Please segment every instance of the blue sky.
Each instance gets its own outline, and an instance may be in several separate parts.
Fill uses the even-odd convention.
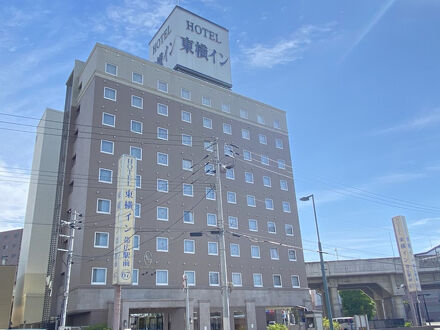
[[[377,257],[392,256],[396,251],[390,217],[400,214],[406,216],[415,252],[420,252],[440,243],[440,109],[439,76],[440,43],[438,38],[440,2],[435,0],[303,1],[270,1],[180,0],[182,6],[230,29],[233,91],[287,110],[297,195],[315,194],[322,241],[329,259],[340,258]],[[175,5],[177,1],[49,1],[5,1],[0,8],[0,112],[35,117],[40,117],[46,107],[63,109],[66,80],[76,59],[85,60],[96,42],[101,42],[148,59],[148,41]],[[31,168],[35,134],[3,129],[35,130],[0,122],[0,230],[15,227],[23,220],[27,193],[27,178],[17,174],[10,168]],[[306,260],[316,260],[316,241],[311,203],[298,203]],[[0,114],[0,121],[15,120]],[[35,121],[19,121],[34,126]]]

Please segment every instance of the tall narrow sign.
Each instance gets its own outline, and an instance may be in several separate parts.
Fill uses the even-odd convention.
[[[114,245],[113,276],[112,285],[132,285],[133,258],[133,237],[135,233],[135,215],[136,193],[136,158],[128,155],[122,155],[119,160],[118,166],[116,210]]]

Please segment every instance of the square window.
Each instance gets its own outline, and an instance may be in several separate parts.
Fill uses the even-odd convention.
[[[211,99],[208,97],[202,96],[202,104],[205,106],[211,107]]]
[[[184,274],[186,278],[187,285],[190,286],[195,286],[196,283],[195,278],[195,271],[184,271]]]
[[[116,76],[117,74],[117,66],[109,63],[106,63],[105,72],[112,75]]]
[[[283,149],[283,140],[278,138],[276,139],[275,140],[275,144],[276,148],[281,149]]]
[[[93,285],[105,285],[106,283],[107,269],[105,268],[98,268],[94,267],[92,268],[91,283]]]
[[[131,105],[134,107],[141,109],[143,109],[143,99],[140,97],[132,95],[131,98]]]
[[[182,169],[184,170],[191,171],[193,170],[192,166],[193,166],[192,160],[184,159],[182,159]]]
[[[216,200],[216,194],[214,189],[210,187],[206,187],[205,189],[206,189],[205,195],[206,193],[206,199],[209,200]]]
[[[157,179],[157,191],[162,192],[168,193],[168,180],[162,179]]]
[[[141,188],[142,179],[141,175],[136,175],[136,182],[135,184],[136,188]]]
[[[268,221],[270,222],[267,222],[268,233],[276,234],[276,226],[274,222]]]
[[[259,259],[260,257],[260,248],[259,246],[251,245],[251,257],[254,258]]]
[[[134,235],[133,238],[133,249],[136,250],[140,250],[140,236],[138,235]]]
[[[107,99],[111,100],[116,101],[116,97],[117,93],[116,90],[108,87],[104,87],[104,98]]]
[[[230,105],[228,104],[223,104],[222,102],[221,107],[222,112],[229,113],[230,113]]]
[[[212,142],[208,141],[204,141],[204,150],[211,152],[213,152],[214,148],[213,150],[213,146],[214,144]]]
[[[164,207],[158,206],[157,209],[157,220],[164,221],[168,221],[169,216],[168,215],[168,207]]]
[[[161,286],[168,285],[168,270],[156,270],[156,284],[157,286]]]
[[[165,166],[168,166],[168,154],[159,152],[157,152],[157,164]]]
[[[102,124],[107,126],[114,127],[115,127],[115,116],[107,113],[103,112],[102,119]]]
[[[267,145],[267,139],[266,135],[260,134],[259,135],[259,140],[260,144],[262,144]]]
[[[253,279],[254,287],[263,287],[262,274],[256,273],[253,274]]]
[[[239,244],[234,243],[230,243],[230,255],[233,257],[240,257],[240,251]]]
[[[217,226],[217,218],[216,214],[211,213],[207,213],[207,225],[210,226]]]
[[[210,175],[214,175],[215,173],[215,169],[213,164],[206,164],[205,167],[205,174]]]
[[[257,121],[259,124],[263,124],[263,125],[265,124],[265,120],[264,119],[261,115],[257,115]]]
[[[290,203],[285,201],[282,202],[283,212],[287,213],[291,213]]]
[[[191,135],[183,134],[182,135],[182,145],[191,146],[192,146],[192,137]]]
[[[286,167],[286,165],[285,160],[280,159],[276,162],[278,163],[278,168],[281,169],[285,169]]]
[[[236,194],[237,193],[228,191],[227,194],[227,202],[229,203],[236,204]]]
[[[168,140],[168,129],[163,128],[159,127],[157,127],[157,138],[163,140]]]
[[[194,213],[191,211],[183,211],[183,222],[186,223],[190,224],[194,224]]]
[[[267,198],[265,200],[265,205],[266,209],[271,210],[275,209],[274,208],[273,201],[274,200]]]
[[[130,155],[134,157],[138,160],[142,160],[142,149],[138,147],[136,147],[130,146]]]
[[[231,124],[225,123],[223,123],[223,133],[231,135],[232,133],[232,128]]]
[[[168,107],[169,106],[159,103],[157,105],[157,113],[164,116],[168,116]]]
[[[162,237],[156,237],[156,251],[161,252],[168,252],[168,238]]]
[[[228,144],[225,144],[224,147],[224,152],[225,156],[228,156],[234,158],[234,150],[232,146]]]
[[[279,260],[279,253],[277,248],[270,248],[270,256],[272,260]]]
[[[235,178],[235,173],[233,168],[229,168],[231,169],[226,169],[226,173],[225,174],[227,179],[229,179],[234,180]]]
[[[218,255],[218,242],[208,242],[208,255]]]
[[[251,161],[252,161],[252,159],[251,152],[247,150],[243,150],[243,156],[244,160]]]
[[[288,252],[288,257],[289,261],[294,261],[298,260],[296,258],[296,251],[292,249],[289,249]]]
[[[238,218],[233,216],[229,216],[228,219],[229,224],[229,228],[234,229],[238,229]]]
[[[291,278],[292,287],[294,288],[298,288],[300,287],[299,276],[297,275],[292,275]]]
[[[138,73],[133,72],[132,75],[132,82],[143,85],[143,75]]]
[[[184,253],[193,254],[195,253],[195,242],[196,241],[192,240],[185,239],[184,242]]]
[[[132,272],[132,285],[138,285],[139,277],[139,270],[137,269],[133,269]]]
[[[280,189],[286,191],[288,191],[288,187],[287,182],[286,180],[280,180]]]
[[[244,109],[240,109],[240,117],[244,119],[248,119],[248,111]]]
[[[261,164],[265,165],[269,165],[269,159],[267,155],[263,155],[262,153],[261,158]]]
[[[168,90],[168,83],[163,81],[158,80],[157,83],[157,88],[159,91],[166,92],[167,94]]]
[[[267,176],[263,176],[263,185],[266,187],[271,187],[271,178]]]
[[[191,113],[187,111],[181,111],[181,120],[184,122],[191,123]]]
[[[250,131],[246,129],[242,129],[241,131],[242,135],[242,138],[245,139],[250,140]]]
[[[249,219],[248,221],[249,225],[249,230],[252,231],[256,231],[254,232],[258,231],[258,224],[257,220],[253,219]]]
[[[193,197],[193,185],[191,184],[185,184],[184,182],[183,187],[183,194],[184,196],[188,196]]]
[[[219,286],[219,272],[209,272],[209,285],[212,286]]]
[[[97,201],[97,213],[110,214],[111,212],[111,201],[107,199],[102,199],[98,198]]]
[[[294,234],[293,225],[289,224],[285,224],[285,232],[287,236],[294,236]]]
[[[131,120],[131,131],[137,133],[142,134],[143,130],[143,126],[142,122],[138,122],[138,121]]]
[[[231,278],[232,276],[232,283],[234,287],[241,287],[242,285],[242,274],[240,273],[234,273],[233,271]]]
[[[114,152],[114,142],[111,141],[101,140],[101,147],[100,149],[102,153],[113,154]]]
[[[273,126],[275,129],[279,129],[281,128],[280,121],[278,120],[274,120],[273,125]]]
[[[256,207],[256,203],[255,196],[251,195],[247,195],[247,205],[250,207]]]
[[[204,117],[203,118],[203,127],[210,129],[212,129],[212,119]]]
[[[140,203],[136,203],[135,206],[135,216],[136,218],[140,218],[141,216],[141,205]]]
[[[279,288],[282,287],[281,275],[276,274],[274,275],[273,276],[273,284],[275,288]]]
[[[112,183],[112,170],[99,168],[99,182],[108,183]]]
[[[190,100],[191,98],[191,92],[189,90],[182,88],[181,91],[181,96],[183,99]]]
[[[249,172],[245,172],[245,182],[248,183],[254,183],[253,173]]]
[[[103,232],[95,232],[94,247],[97,248],[108,248],[109,240],[109,233]]]

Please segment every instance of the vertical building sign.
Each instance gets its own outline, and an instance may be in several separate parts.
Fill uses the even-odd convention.
[[[112,285],[128,285],[132,284],[133,258],[133,237],[135,233],[135,215],[136,193],[136,161],[135,157],[127,155],[122,155],[119,160],[118,166],[117,189],[117,197],[115,217],[114,253],[113,268],[113,276]]]
[[[417,268],[410,240],[405,217],[401,216],[397,216],[392,218],[393,225],[398,248],[400,256],[402,263],[404,275],[406,286],[409,292],[421,291],[421,288],[417,270]]]

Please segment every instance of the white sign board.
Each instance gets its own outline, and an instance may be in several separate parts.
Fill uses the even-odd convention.
[[[417,270],[417,268],[410,240],[405,217],[401,216],[397,216],[392,218],[393,225],[396,239],[403,268],[406,286],[409,292],[421,291],[421,288]]]
[[[135,216],[136,194],[136,158],[128,155],[122,155],[119,160],[118,166],[116,210],[115,215],[114,255],[113,266],[113,276],[112,285],[132,285],[133,257],[133,237],[135,233]]]
[[[149,44],[149,54],[150,60],[164,66],[191,74],[199,77],[219,84],[229,88],[231,87],[231,76],[229,42],[229,32],[224,28],[190,12],[178,6],[176,6],[155,35]]]

